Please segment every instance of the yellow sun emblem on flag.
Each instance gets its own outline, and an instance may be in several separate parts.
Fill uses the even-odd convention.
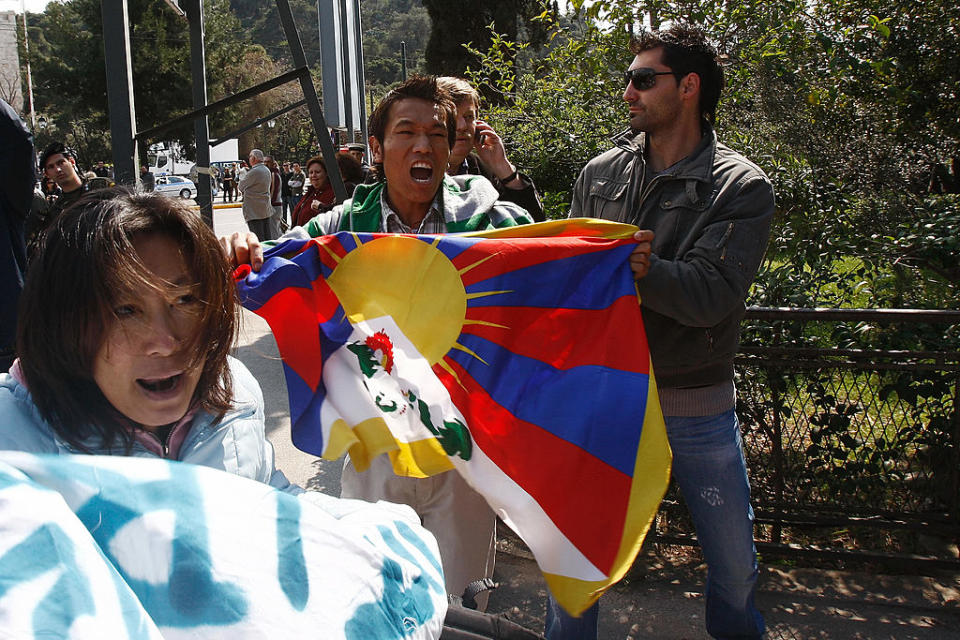
[[[337,296],[350,322],[355,323],[389,315],[431,366],[441,362],[452,347],[478,356],[457,342],[465,321],[468,303],[470,299],[501,293],[495,291],[466,294],[461,275],[477,265],[470,265],[459,271],[436,246],[443,238],[437,237],[432,244],[413,237],[397,235],[381,237],[362,244],[342,258],[333,255],[339,263],[327,281]]]

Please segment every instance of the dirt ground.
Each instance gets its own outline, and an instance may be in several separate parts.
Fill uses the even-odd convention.
[[[871,571],[848,571],[802,568],[770,563],[762,565],[756,604],[767,620],[767,638],[774,640],[887,640],[960,640],[960,574],[943,574],[936,577],[879,574]],[[703,586],[706,570],[695,549],[652,544],[644,550],[628,576],[602,598],[599,637],[604,640],[626,639],[705,640]],[[501,586],[490,595],[489,613],[501,613],[530,629],[542,632],[546,598],[545,583],[528,551],[511,533],[500,533],[495,578]]]

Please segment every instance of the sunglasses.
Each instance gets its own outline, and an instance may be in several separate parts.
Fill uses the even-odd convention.
[[[652,88],[655,84],[657,76],[666,75],[675,75],[679,77],[684,75],[674,71],[658,72],[651,68],[644,68],[631,69],[623,73],[624,77],[625,83],[631,83],[636,90],[641,91]]]

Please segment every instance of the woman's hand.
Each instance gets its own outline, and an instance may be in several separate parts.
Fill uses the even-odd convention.
[[[227,259],[233,267],[248,263],[254,272],[258,272],[263,264],[263,249],[256,234],[249,231],[245,233],[236,232],[229,236],[223,236],[219,238],[220,245]]]

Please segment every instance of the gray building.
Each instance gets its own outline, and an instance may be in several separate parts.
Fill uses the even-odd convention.
[[[0,15],[0,97],[21,113],[25,112],[24,103],[21,87],[20,64],[17,43],[17,14],[13,11],[2,11]]]

